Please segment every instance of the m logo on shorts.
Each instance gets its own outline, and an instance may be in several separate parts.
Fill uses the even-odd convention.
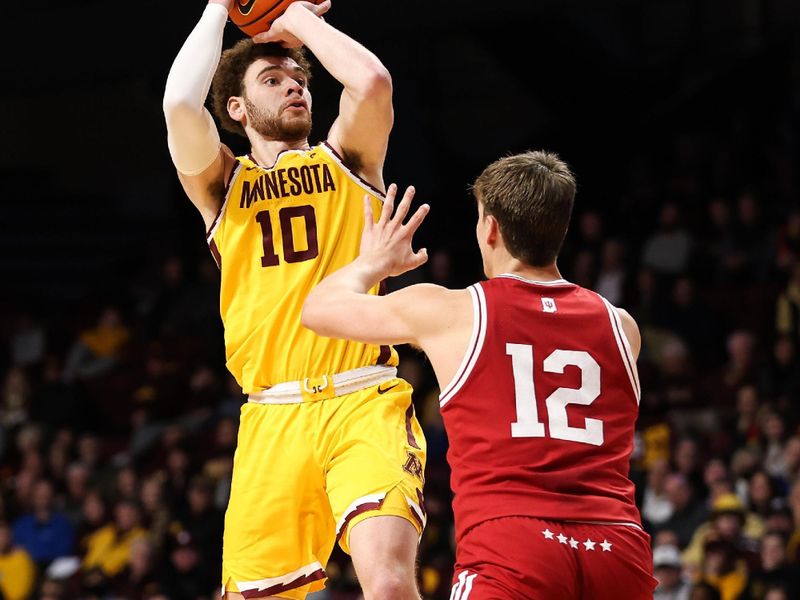
[[[407,452],[408,458],[404,466],[403,465],[403,470],[407,472],[417,478],[422,480],[422,476],[423,472],[422,464],[420,460],[416,455],[411,452]]]

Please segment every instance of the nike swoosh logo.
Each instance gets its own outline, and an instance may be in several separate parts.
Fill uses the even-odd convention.
[[[248,15],[252,9],[256,1],[257,0],[246,0],[244,3],[243,0],[238,0],[237,5],[238,3],[239,12],[243,15]]]
[[[387,388],[378,387],[378,394],[384,394],[388,392],[399,385],[399,383],[395,383],[395,384]]]

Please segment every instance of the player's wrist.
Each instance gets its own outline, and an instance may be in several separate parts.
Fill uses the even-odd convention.
[[[381,281],[390,276],[390,270],[386,265],[382,265],[380,260],[376,257],[372,257],[361,255],[352,263],[356,274],[359,280],[364,285],[365,289],[369,289]]]

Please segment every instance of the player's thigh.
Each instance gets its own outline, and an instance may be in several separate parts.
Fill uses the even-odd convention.
[[[649,535],[636,528],[625,526],[570,524],[573,529],[575,537],[582,540],[580,556],[581,587],[584,591],[583,597],[587,600],[617,600],[622,597],[631,600],[640,600],[651,599],[657,582],[653,577],[652,556]]]
[[[575,550],[569,536],[556,537],[562,532],[551,522],[525,517],[507,517],[486,521],[468,531],[457,543],[457,559],[454,574],[452,597],[461,600],[485,600],[525,598],[529,600],[578,599],[579,595]]]
[[[242,408],[237,449],[235,455],[230,499],[226,513],[223,541],[223,584],[226,591],[251,596],[262,593],[285,598],[304,598],[306,593],[323,587],[325,565],[332,549],[334,537],[334,522],[324,489],[324,479],[321,461],[317,455],[313,423],[317,419],[312,405],[266,405],[247,403]]]
[[[375,387],[342,397],[335,406],[335,415],[329,426],[335,430],[326,449],[326,489],[336,524],[337,537],[343,549],[349,552],[349,536],[355,525],[378,515],[398,517],[407,521],[421,534],[424,524],[423,484],[426,453],[426,447],[421,428],[414,415],[410,387],[404,380],[396,379]],[[378,389],[389,390],[378,394]]]
[[[369,583],[390,579],[414,588],[416,559],[420,531],[405,518],[388,515],[380,515],[360,522],[352,526],[349,538],[349,548],[357,575],[365,589],[369,589]]]

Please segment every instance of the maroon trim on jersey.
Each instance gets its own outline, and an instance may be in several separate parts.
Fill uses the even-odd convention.
[[[407,437],[407,441],[410,446],[416,449],[421,449],[417,442],[413,433],[412,426],[412,419],[414,415],[414,408],[413,401],[410,401],[409,406],[405,414],[405,420]]]
[[[340,164],[351,176],[359,181],[363,185],[368,188],[382,201],[385,197],[385,193],[356,173],[347,165],[345,159],[334,149],[330,143],[326,140],[320,145],[324,145],[332,154]]]
[[[322,568],[310,574],[299,577],[291,582],[286,584],[280,584],[261,589],[244,591],[239,590],[243,597],[247,599],[254,598],[261,598],[278,594],[300,587],[321,579],[325,578],[326,574]]]
[[[251,152],[246,155],[246,158],[252,162],[257,168],[264,170],[271,170],[275,168],[279,160],[282,156],[284,154],[292,152],[297,152],[301,153],[308,152],[315,148],[310,146],[307,148],[303,148],[285,149],[280,151],[276,156],[272,166],[268,167],[264,166],[259,163]]]
[[[213,239],[209,241],[209,249],[219,269],[221,270],[221,264],[222,260],[217,245]]]
[[[230,188],[238,172],[244,166],[237,158],[237,163],[232,170],[224,187],[224,195],[223,202],[218,210],[216,215],[206,233],[206,237],[207,241],[210,241],[212,233],[222,215],[229,197],[230,192]]]
[[[381,508],[386,496],[385,496],[376,502],[368,502],[358,506],[345,516],[341,527],[336,536],[336,542],[338,542],[347,530],[352,519],[363,513],[374,510],[378,510]]]

